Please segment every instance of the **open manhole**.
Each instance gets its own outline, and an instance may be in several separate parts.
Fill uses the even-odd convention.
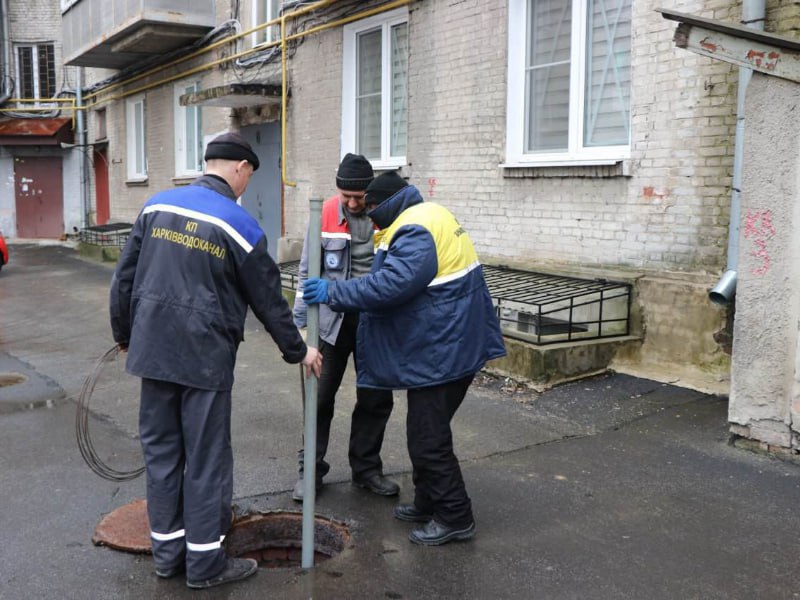
[[[237,515],[224,541],[226,551],[230,556],[254,558],[262,568],[289,568],[300,567],[302,563],[302,513],[278,510]],[[92,541],[96,545],[102,545],[119,550],[137,553],[147,553],[151,552],[146,500],[138,499],[113,511],[104,517],[96,528]],[[314,560],[315,565],[336,556],[346,548],[352,538],[349,529],[344,523],[316,515],[315,520],[314,541],[315,545]]]
[[[21,374],[12,372],[10,373],[0,373],[0,388],[8,387],[16,385],[23,383],[27,381],[27,377]]]
[[[255,559],[262,568],[301,567],[302,547],[302,513],[280,511],[252,513],[236,519],[225,540],[225,547],[228,555]],[[346,548],[351,536],[348,527],[343,523],[317,516],[314,525],[314,564],[318,564],[337,555]]]

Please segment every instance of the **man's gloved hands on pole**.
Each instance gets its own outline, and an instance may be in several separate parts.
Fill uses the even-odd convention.
[[[326,303],[329,301],[328,290],[328,281],[320,278],[308,278],[303,285],[303,298],[306,304],[315,304]]]

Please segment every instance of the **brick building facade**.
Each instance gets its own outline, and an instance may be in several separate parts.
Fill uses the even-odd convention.
[[[736,114],[737,73],[734,67],[675,49],[672,39],[674,27],[654,9],[661,7],[738,23],[741,3],[730,0],[619,1],[610,4],[628,13],[626,38],[602,69],[607,76],[626,76],[627,142],[600,154],[587,145],[562,160],[513,159],[514,122],[508,117],[516,103],[510,90],[525,89],[509,69],[526,46],[513,44],[520,30],[516,16],[529,5],[522,0],[356,2],[344,0],[286,21],[288,34],[298,34],[288,45],[286,82],[289,92],[283,144],[268,161],[280,161],[286,180],[263,184],[278,187],[279,221],[268,234],[281,237],[280,258],[294,258],[305,231],[309,199],[333,193],[335,169],[343,153],[359,150],[353,120],[353,43],[372,40],[363,32],[384,31],[406,51],[404,102],[396,123],[405,133],[400,151],[382,150],[374,162],[379,169],[396,168],[429,199],[450,207],[472,236],[483,262],[527,270],[631,282],[634,286],[632,331],[640,340],[617,353],[612,368],[712,391],[726,392],[730,365],[723,340],[730,331],[726,311],[707,302],[707,293],[725,269]],[[225,58],[251,50],[255,34],[247,34],[237,43],[116,86],[113,92],[97,92],[91,113],[106,109],[112,220],[132,221],[145,199],[160,189],[189,182],[176,168],[176,84],[196,82],[198,91],[230,84],[263,84],[280,88],[282,81],[280,53],[252,62],[248,54],[236,62]],[[202,104],[202,136],[240,127],[259,140],[279,126],[280,105],[271,98],[249,107],[215,100]],[[128,101],[139,96],[145,100],[147,174],[134,180],[129,175]],[[766,30],[795,36],[800,25],[800,3],[793,0],[767,1]],[[233,19],[245,30],[259,23],[252,2],[215,1],[217,24]],[[596,3],[574,0],[578,18]],[[283,2],[284,14],[299,10],[299,2]],[[608,12],[610,32],[624,20]],[[579,104],[569,109],[586,118]],[[277,3],[261,0],[269,12]]]

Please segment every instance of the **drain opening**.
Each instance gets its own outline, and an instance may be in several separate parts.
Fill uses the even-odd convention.
[[[27,381],[27,377],[18,373],[0,373],[0,388],[8,387],[19,384],[23,383]]]
[[[288,511],[275,511],[250,514],[237,518],[225,539],[226,552],[231,556],[255,559],[261,568],[295,568],[301,566],[302,542],[302,514]],[[317,516],[314,525],[314,565],[319,564],[337,555],[347,547],[351,537],[348,527],[343,523]]]

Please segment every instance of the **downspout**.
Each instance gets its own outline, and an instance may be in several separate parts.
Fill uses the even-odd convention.
[[[87,127],[85,109],[82,93],[84,74],[84,67],[77,67],[76,105],[75,108],[78,139],[77,145],[80,176],[80,190],[82,214],[82,228],[87,228],[90,224],[89,172],[88,167],[89,163],[87,153],[89,150],[87,135]]]
[[[734,161],[728,242],[727,261],[726,270],[719,281],[709,293],[709,299],[716,304],[724,306],[730,303],[734,299],[736,288],[740,231],[741,209],[742,171],[744,156],[744,139],[746,91],[752,76],[752,70],[740,66],[739,71],[737,98],[737,118],[735,134]],[[742,25],[763,31],[766,11],[765,6],[765,0],[743,0],[742,9]]]
[[[4,104],[11,96],[12,92],[11,83],[12,79],[10,74],[11,62],[11,47],[10,32],[8,10],[8,0],[0,0],[0,17],[2,21],[2,91],[0,91],[0,105]]]

